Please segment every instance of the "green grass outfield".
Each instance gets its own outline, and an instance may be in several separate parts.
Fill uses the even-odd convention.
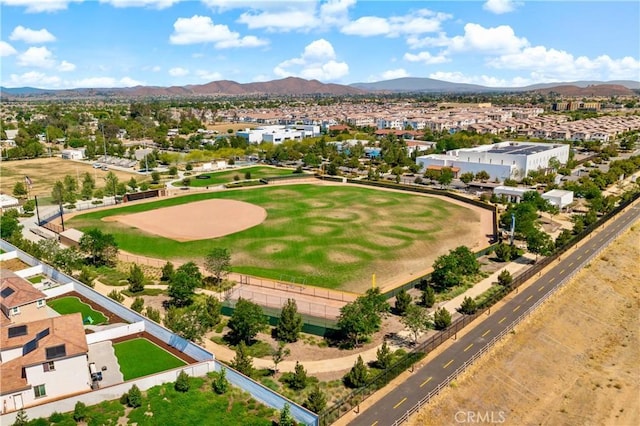
[[[234,271],[261,277],[331,288],[354,289],[360,290],[369,283],[373,273],[382,279],[386,273],[396,275],[405,268],[398,261],[425,262],[423,269],[429,268],[436,257],[454,247],[446,239],[468,232],[479,224],[479,215],[470,209],[436,198],[355,186],[301,185],[265,186],[257,188],[190,195],[83,214],[66,221],[67,226],[85,230],[96,227],[113,234],[120,248],[125,251],[156,258],[201,261],[210,250],[216,247],[230,248]],[[214,198],[233,199],[255,204],[267,209],[267,219],[261,224],[240,232],[220,238],[183,242],[151,235],[117,222],[105,222],[100,219],[109,216],[141,212]],[[360,283],[354,288],[353,281]]]
[[[148,340],[143,338],[138,338],[114,344],[113,347],[125,381],[153,374],[186,365],[186,363]]]
[[[226,183],[234,182],[234,176],[238,176],[240,180],[244,180],[247,172],[251,173],[251,179],[260,179],[264,178],[284,176],[293,174],[293,170],[289,169],[261,166],[254,166],[252,167],[242,168],[231,170],[216,172],[208,172],[200,173],[189,176],[191,179],[189,187],[202,187],[212,185],[218,185]],[[207,179],[196,179],[197,175],[207,175],[211,177]],[[183,186],[181,181],[173,182],[173,186],[179,187]]]
[[[47,305],[62,315],[80,312],[82,316],[83,322],[89,315],[93,320],[93,325],[99,325],[107,322],[107,318],[100,312],[96,311],[76,297],[70,296],[52,300],[47,302]]]

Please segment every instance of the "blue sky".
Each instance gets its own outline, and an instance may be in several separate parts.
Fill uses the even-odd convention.
[[[293,76],[343,84],[376,81],[402,77],[425,77],[491,86],[517,86],[554,81],[640,79],[640,1],[524,1],[502,0],[463,1],[381,1],[325,0],[314,1],[258,0],[2,0],[0,40],[1,84],[7,87],[27,86],[54,89],[84,87],[126,87],[138,85],[168,86],[206,83],[217,80],[232,80],[243,83],[270,80]]]

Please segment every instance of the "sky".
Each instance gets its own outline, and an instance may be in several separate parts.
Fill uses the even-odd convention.
[[[86,87],[179,86],[227,79],[243,83],[274,80],[292,76],[340,84],[378,81],[404,77],[423,77],[495,87],[512,87],[547,82],[586,80],[640,80],[640,1],[526,1],[504,0],[450,1],[255,0],[1,0],[0,37],[1,85],[5,87],[30,87],[57,89]]]

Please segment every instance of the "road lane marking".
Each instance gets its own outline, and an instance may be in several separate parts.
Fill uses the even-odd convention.
[[[503,317],[498,323],[500,324],[507,319],[505,318],[507,317]]]
[[[574,262],[571,262],[569,265],[569,267],[573,266]]]
[[[394,409],[398,407],[403,403],[406,401],[407,397],[404,398],[393,407]]]
[[[483,334],[482,335],[481,337],[485,337],[486,335],[490,333],[491,330],[490,329],[488,330]]]
[[[579,255],[577,258],[577,260],[580,260],[582,257],[582,255]]]
[[[376,426],[378,423],[378,421],[375,421],[374,424],[373,422],[371,426]]]
[[[533,295],[531,295],[525,300],[528,301],[533,298]]]
[[[422,387],[432,380],[433,378],[434,377],[429,377],[429,378],[425,380],[425,381],[421,383],[420,387]]]
[[[538,291],[542,291],[544,288],[544,286],[541,286],[538,290]]]
[[[591,250],[588,248],[586,250],[585,248],[585,253],[587,253]]]
[[[518,305],[517,307],[513,309],[513,312],[516,312],[521,306],[522,305]]]
[[[443,366],[443,368],[447,368],[453,361],[454,360],[450,360],[448,363]]]
[[[473,343],[469,344],[464,350],[464,352],[465,352],[473,346]]]
[[[562,269],[560,272],[561,275],[563,275],[565,271],[565,269]]]
[[[553,277],[549,279],[549,283],[552,283],[555,279],[555,277]]]

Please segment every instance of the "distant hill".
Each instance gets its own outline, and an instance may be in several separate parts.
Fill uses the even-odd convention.
[[[49,90],[29,88],[0,88],[0,92],[5,96],[33,97],[166,97],[212,96],[223,95],[252,95],[263,94],[286,95],[352,95],[364,93],[360,89],[344,85],[334,84],[326,84],[316,80],[307,80],[294,77],[289,77],[283,79],[264,82],[257,82],[244,84],[226,80],[212,82],[200,85],[174,86],[169,87],[147,86],[139,86],[124,88],[86,88],[55,90]]]
[[[536,92],[547,94],[548,93],[552,93],[567,97],[599,97],[622,96],[633,96],[636,92],[622,85],[612,84],[599,84],[582,87],[571,85],[563,85],[547,87],[534,90]]]
[[[538,84],[522,87],[492,87],[470,84],[449,82],[427,78],[416,78],[408,77],[369,83],[355,83],[350,86],[368,91],[389,92],[440,92],[444,93],[485,92],[511,92],[534,91],[545,89],[560,93],[553,88],[562,87],[576,87],[576,89],[598,86],[597,96],[632,95],[632,90],[640,90],[640,81],[620,80],[607,82],[599,81],[586,81],[562,82]],[[568,93],[575,92],[568,89],[560,89]],[[576,95],[567,94],[567,96],[581,96],[580,94]],[[577,89],[575,93],[582,93]]]

